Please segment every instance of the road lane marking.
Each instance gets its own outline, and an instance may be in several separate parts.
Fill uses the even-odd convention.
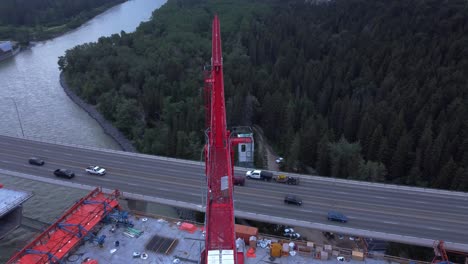
[[[167,188],[155,187],[156,189],[160,191],[163,191],[168,192],[173,190]]]
[[[101,178],[99,180],[101,181],[110,182],[113,181],[107,178]]]
[[[347,195],[351,193],[339,191],[331,191],[334,193]]]

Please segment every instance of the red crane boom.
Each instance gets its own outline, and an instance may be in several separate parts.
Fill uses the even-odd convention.
[[[233,170],[233,166],[231,158],[231,143],[229,139],[230,133],[226,127],[226,116],[224,92],[221,40],[219,19],[216,14],[213,21],[212,32],[212,50],[211,69],[205,73],[205,92],[207,116],[207,140],[204,151],[206,164],[207,188],[208,188],[205,220],[206,226],[205,248],[202,254],[202,263],[237,263],[236,254],[234,222],[233,193],[232,186]]]

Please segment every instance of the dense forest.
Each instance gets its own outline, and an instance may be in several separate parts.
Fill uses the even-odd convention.
[[[113,5],[127,1],[125,0],[75,0],[71,1],[63,0],[2,0],[0,3],[0,39],[11,39],[24,42],[52,37],[67,30],[72,29],[77,27],[87,20]]]
[[[339,0],[317,4],[294,0],[270,1],[225,1],[221,2],[169,0],[162,8],[154,13],[152,20],[141,24],[134,34],[122,32],[69,50],[59,61],[59,66],[76,93],[97,108],[135,143],[141,152],[185,158],[199,159],[203,143],[204,117],[201,92],[203,66],[210,61],[211,20],[215,12],[219,13],[221,21],[228,116],[229,126],[259,125],[277,152],[285,157],[287,170],[302,171],[316,171],[320,174],[336,177],[468,191],[468,7],[466,1],[450,0],[444,1],[432,0],[396,1]]]

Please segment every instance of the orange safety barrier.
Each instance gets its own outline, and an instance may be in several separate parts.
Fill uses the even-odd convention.
[[[246,255],[248,258],[256,258],[255,249],[253,248],[249,248]]]
[[[189,232],[190,233],[194,233],[197,229],[197,228],[194,224],[183,222],[185,223],[182,223],[179,227],[180,230]]]
[[[86,261],[81,264],[99,264],[97,260],[90,259]]]

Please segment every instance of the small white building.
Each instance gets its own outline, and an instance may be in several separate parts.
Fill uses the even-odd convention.
[[[240,133],[242,134],[237,134],[237,137],[242,138],[251,138],[250,143],[240,143],[238,146],[238,161],[240,166],[253,166],[254,160],[254,142],[253,133]]]

